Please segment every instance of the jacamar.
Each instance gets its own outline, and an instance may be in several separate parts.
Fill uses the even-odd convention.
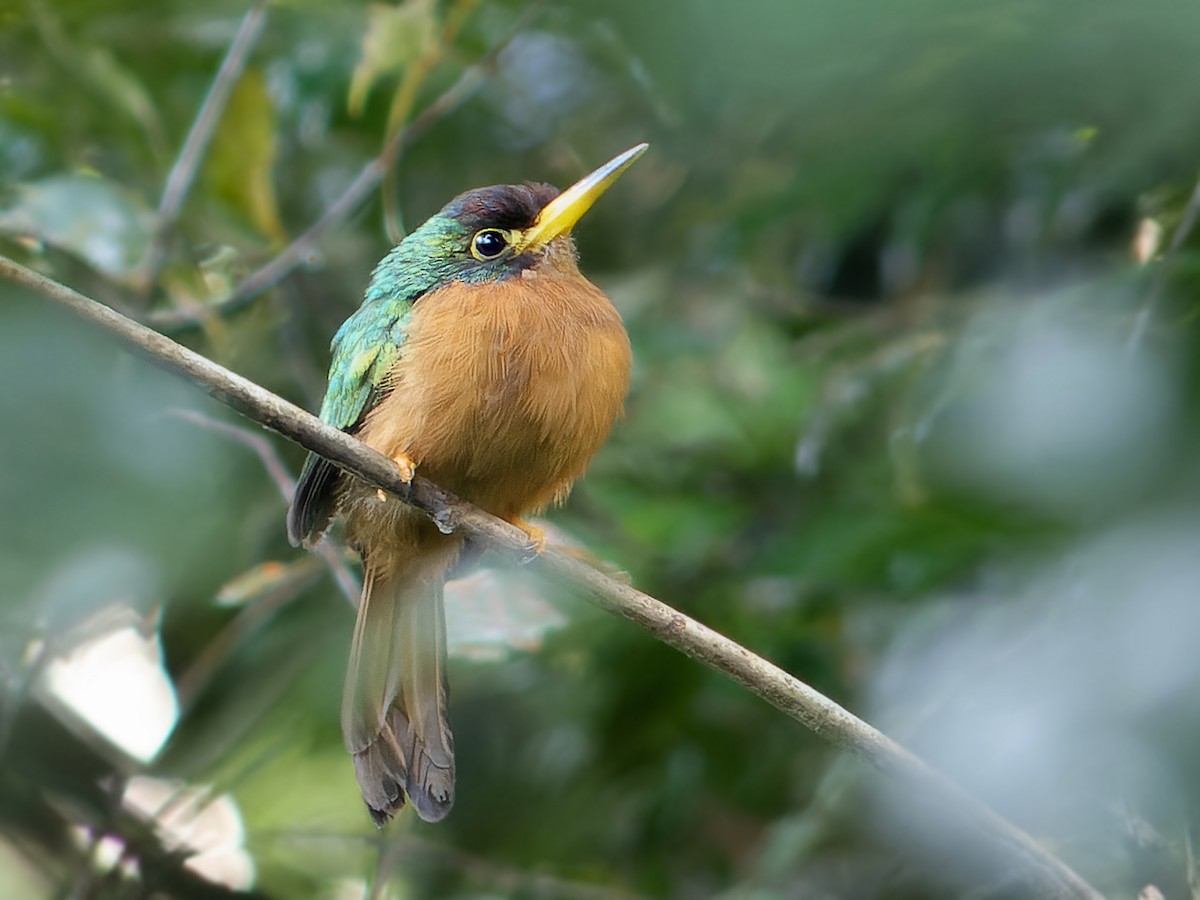
[[[571,229],[595,201],[648,147],[643,143],[618,156],[561,193],[548,184],[499,185],[463,192],[394,247],[374,270],[362,304],[337,331],[321,418],[393,459],[406,481],[418,470],[431,481],[524,529],[539,550],[545,537],[521,518],[563,500],[621,414],[630,376],[631,348],[620,316],[606,296],[580,273]],[[425,514],[349,476],[319,456],[308,455],[288,515],[289,538],[311,548],[340,513],[348,541],[362,556],[364,573],[343,697],[342,732],[366,804],[377,826],[386,823],[409,798],[422,820],[440,821],[453,805],[455,772],[452,736],[447,717],[446,636],[442,587],[463,552],[463,536],[443,533]]]

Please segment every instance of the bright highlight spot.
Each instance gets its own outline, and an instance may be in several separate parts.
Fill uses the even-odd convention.
[[[179,713],[172,684],[163,668],[161,646],[157,636],[148,637],[129,624],[91,637],[48,665],[44,678],[50,693],[77,716],[131,757],[143,762],[152,760],[170,735]]]
[[[253,885],[255,874],[254,862],[244,848],[245,830],[237,805],[231,795],[224,794],[210,800],[209,789],[202,787],[187,787],[181,783],[140,776],[130,779],[122,801],[128,809],[154,822],[167,849],[191,851],[184,865],[203,878],[234,890],[245,890]]]

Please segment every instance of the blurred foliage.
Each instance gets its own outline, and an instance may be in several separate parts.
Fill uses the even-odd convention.
[[[1200,493],[1195,239],[1163,265],[1200,159],[1200,7],[1181,1],[906,0],[885,7],[804,0],[554,2],[517,28],[466,103],[448,110],[397,163],[392,195],[414,223],[467,187],[532,178],[564,183],[641,139],[653,147],[578,229],[584,266],[626,316],[638,360],[626,418],[554,523],[653,593],[754,649],[876,723],[1036,836],[1110,896],[1133,896],[1148,882],[1175,898],[1193,890],[1200,790]],[[454,815],[434,828],[404,817],[380,837],[363,811],[336,724],[352,616],[326,562],[287,547],[281,495],[250,446],[171,411],[238,424],[231,415],[37,300],[0,284],[0,701],[0,897],[219,896],[212,873],[271,897],[386,897],[1015,897],[1002,866],[936,815],[727,681],[527,573],[484,572],[451,598],[453,715],[461,783]],[[201,352],[311,409],[320,403],[329,341],[387,248],[380,195],[326,234],[299,270],[237,313],[204,312],[316,220],[381,148],[391,117],[412,118],[510,35],[525,7],[518,2],[363,4],[275,3],[205,155],[154,285],[143,267],[164,182],[237,27],[245,5],[19,0],[0,7],[0,250],[139,317],[190,310],[198,323],[175,334]],[[117,634],[132,679],[160,679],[178,707],[161,716],[98,667],[89,681],[163,749],[140,762],[79,718],[54,667]],[[302,453],[277,442],[293,472]]]

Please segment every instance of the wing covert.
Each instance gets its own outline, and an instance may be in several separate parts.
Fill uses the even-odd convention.
[[[413,302],[390,303],[391,309],[380,308],[386,304],[368,301],[344,322],[332,341],[333,354],[327,390],[319,413],[322,421],[352,434],[364,417],[387,393],[388,374],[400,358]],[[295,545],[311,546],[319,541],[336,511],[338,468],[318,455],[309,453],[297,483],[287,522],[289,540]]]

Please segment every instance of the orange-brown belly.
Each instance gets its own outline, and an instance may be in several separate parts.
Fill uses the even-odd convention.
[[[408,454],[427,478],[505,519],[542,509],[564,496],[608,434],[621,411],[629,380],[630,346],[618,314],[601,292],[583,278],[530,275],[482,288],[453,284],[418,301],[402,355],[392,374],[391,391],[368,416],[357,436],[387,455]]]

